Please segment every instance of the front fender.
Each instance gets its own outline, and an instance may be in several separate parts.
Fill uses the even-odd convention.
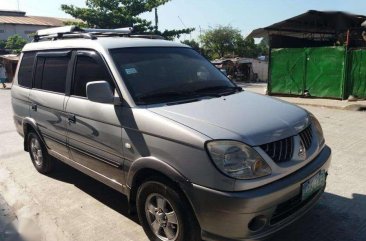
[[[173,181],[179,183],[179,184],[190,183],[190,181],[182,174],[177,170],[163,161],[153,157],[143,157],[134,161],[129,168],[128,173],[126,179],[126,185],[130,188],[132,187],[134,180],[134,178],[138,172],[145,169],[149,169],[160,173],[168,177]]]

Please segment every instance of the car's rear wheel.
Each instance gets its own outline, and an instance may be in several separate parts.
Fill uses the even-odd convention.
[[[52,171],[53,167],[53,160],[51,156],[50,157],[46,149],[46,148],[36,133],[32,131],[32,132],[29,133],[27,138],[28,148],[32,162],[37,171],[43,174],[46,174]]]
[[[161,182],[155,181],[148,181],[141,185],[137,194],[137,209],[140,222],[149,239],[153,241],[196,241],[200,240],[200,230],[190,208],[182,195],[169,186]]]

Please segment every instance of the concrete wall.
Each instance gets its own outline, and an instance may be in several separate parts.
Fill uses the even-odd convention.
[[[17,34],[26,39],[27,39],[29,43],[32,39],[32,37],[29,37],[30,34],[35,32],[40,29],[49,28],[46,26],[29,25],[9,24],[1,24],[0,22],[0,40],[7,40],[8,38],[9,37],[15,34]]]
[[[253,59],[252,62],[252,66],[253,72],[257,74],[260,81],[268,81],[268,62],[262,61],[255,59]]]
[[[1,62],[0,65],[0,79],[2,79],[6,78],[6,73],[5,68]]]

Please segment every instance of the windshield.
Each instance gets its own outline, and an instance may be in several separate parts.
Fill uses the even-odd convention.
[[[112,49],[110,52],[122,77],[134,100],[138,104],[152,104],[172,101],[176,101],[204,96],[220,96],[220,94],[225,94],[238,91],[238,88],[222,73],[208,61],[195,51],[189,48],[155,47],[131,48]]]

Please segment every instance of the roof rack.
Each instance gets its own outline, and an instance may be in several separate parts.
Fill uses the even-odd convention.
[[[64,26],[62,27],[50,28],[46,29],[38,30],[35,35],[33,41],[34,42],[55,40],[59,39],[78,38],[92,39],[93,40],[98,38],[96,37],[111,37],[115,36],[137,38],[161,39],[165,38],[159,35],[141,34],[132,34],[133,30],[133,27],[122,28],[112,29],[100,29],[86,28],[82,28],[75,26]]]

